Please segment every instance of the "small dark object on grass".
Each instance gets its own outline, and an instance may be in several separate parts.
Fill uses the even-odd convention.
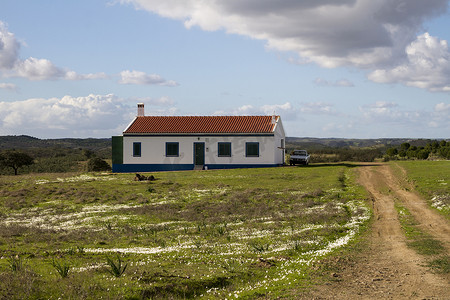
[[[88,159],[87,165],[88,171],[95,171],[93,172],[100,171],[110,171],[111,169],[110,165],[104,160],[100,158],[96,157],[95,157]]]
[[[137,181],[153,181],[157,179],[152,175],[148,176],[148,177],[143,175],[137,174],[136,175],[134,180]]]

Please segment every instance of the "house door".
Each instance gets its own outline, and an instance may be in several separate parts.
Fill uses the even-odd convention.
[[[198,143],[194,143],[194,165],[202,165],[203,167],[205,160],[205,145],[204,143],[196,142]]]

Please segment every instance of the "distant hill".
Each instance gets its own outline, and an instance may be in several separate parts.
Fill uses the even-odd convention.
[[[103,150],[111,148],[111,138],[96,139],[92,138],[87,138],[83,139],[73,138],[49,139],[41,139],[25,135],[18,136],[0,136],[0,150],[11,149],[22,149],[24,150],[34,148],[60,148],[83,149],[87,149],[95,151]]]
[[[42,139],[25,135],[17,136],[0,136],[0,152],[10,149],[23,151],[34,158],[34,164],[21,168],[20,173],[45,173],[80,172],[85,171],[87,160],[95,156],[110,162],[112,154],[112,143],[111,138],[76,138]],[[383,157],[387,150],[392,147],[396,147],[406,142],[419,148],[424,146],[432,140],[416,139],[353,139],[331,138],[291,137],[286,137],[286,154],[290,154],[293,149],[306,149],[311,155],[313,162],[317,163],[345,161],[361,161],[370,162]],[[0,175],[13,175],[13,168],[0,167]],[[442,157],[450,157],[447,152],[443,152]]]
[[[424,139],[410,139],[394,138],[372,139],[357,139],[335,138],[290,137],[286,137],[286,142],[287,148],[301,148],[313,150],[317,149],[332,148],[384,148],[399,145],[406,142],[417,147],[424,146],[432,140]],[[71,138],[49,139],[41,139],[25,135],[17,136],[0,136],[0,150],[9,149],[51,148],[60,148],[83,149],[87,149],[95,151],[103,151],[111,148],[111,138]]]
[[[111,159],[111,139],[96,139],[92,138],[80,139],[71,138],[51,139],[41,139],[24,135],[18,136],[0,136],[0,152],[6,150],[19,150],[28,154],[35,159],[33,165],[21,168],[20,173],[51,173],[78,172],[86,170],[86,163],[88,159],[94,156],[107,160]],[[12,168],[0,167],[0,175],[12,175]]]
[[[298,148],[311,150],[315,150],[327,148],[378,148],[383,149],[399,145],[406,142],[418,147],[424,146],[432,140],[426,139],[416,139],[394,138],[370,139],[357,139],[335,138],[322,138],[300,137],[286,137],[286,147],[289,149]]]

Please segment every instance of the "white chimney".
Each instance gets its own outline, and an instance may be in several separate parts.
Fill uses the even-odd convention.
[[[138,107],[137,114],[138,117],[141,117],[145,115],[144,110],[144,103],[138,103],[137,106]]]
[[[276,114],[272,115],[272,119],[271,122],[274,126],[276,123],[276,115],[274,115]]]

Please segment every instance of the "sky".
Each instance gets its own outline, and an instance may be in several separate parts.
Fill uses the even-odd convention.
[[[137,114],[137,102],[145,103],[145,115],[280,115],[287,135],[291,137],[346,138],[450,138],[450,25],[449,0],[143,0],[85,0],[69,1],[47,0],[1,0],[0,5],[0,135],[28,135],[40,138],[107,138],[113,135],[120,135]]]

